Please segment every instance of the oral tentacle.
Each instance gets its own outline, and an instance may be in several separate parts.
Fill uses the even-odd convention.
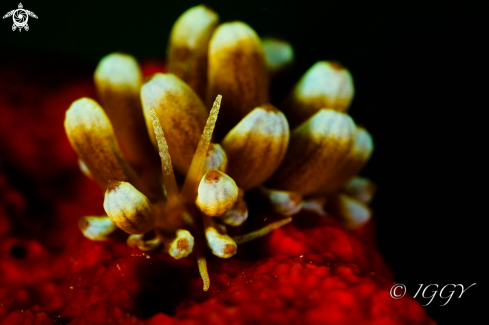
[[[264,227],[255,231],[243,235],[231,237],[232,238],[236,244],[243,244],[259,238],[264,236],[268,234],[274,230],[279,228],[291,222],[293,218],[289,217],[284,219],[271,223]]]

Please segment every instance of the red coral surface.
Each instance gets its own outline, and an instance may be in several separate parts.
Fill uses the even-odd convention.
[[[103,215],[103,197],[98,187],[78,171],[76,156],[65,137],[63,126],[64,114],[72,101],[84,96],[95,97],[89,69],[84,72],[69,63],[30,65],[21,60],[2,64],[0,79],[0,324],[198,324],[434,324],[417,301],[407,296],[397,300],[391,298],[389,293],[394,277],[376,249],[372,222],[355,232],[346,230],[332,218],[320,218],[304,213],[297,215],[292,223],[255,242],[240,246],[238,254],[230,259],[208,258],[211,286],[208,292],[203,292],[195,261],[190,259],[176,260],[159,253],[145,253],[127,246],[122,231],[105,243],[86,240],[77,228],[77,221],[82,215]],[[272,220],[274,216],[269,213],[255,215],[250,227]],[[149,62],[144,69],[146,75],[163,70],[160,62]]]

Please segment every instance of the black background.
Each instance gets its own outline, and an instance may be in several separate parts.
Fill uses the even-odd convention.
[[[438,296],[425,309],[439,324],[474,323],[483,310],[484,294],[487,290],[483,262],[487,257],[487,189],[487,125],[484,113],[489,109],[486,99],[487,90],[486,67],[487,54],[482,51],[488,42],[487,23],[489,11],[485,2],[390,2],[298,1],[294,2],[261,0],[256,2],[206,1],[208,5],[218,12],[222,21],[241,20],[252,26],[259,35],[277,35],[289,40],[296,50],[295,79],[318,60],[332,59],[340,61],[350,69],[355,79],[356,95],[350,111],[356,122],[367,127],[374,136],[375,152],[363,174],[372,178],[380,187],[374,203],[380,248],[397,276],[397,281],[405,284],[413,296],[420,284],[462,284],[466,286],[477,283],[459,299],[457,293],[446,306],[439,306],[446,302]],[[152,1],[116,2],[64,1],[52,2],[23,0],[24,8],[33,11],[40,19],[29,18],[29,32],[11,32],[12,18],[0,21],[0,56],[19,55],[40,65],[49,57],[71,57],[78,62],[86,62],[92,73],[100,57],[114,51],[125,51],[141,59],[155,57],[164,58],[170,28],[179,15],[199,1]],[[0,5],[1,15],[17,7],[17,1],[5,0]],[[417,297],[423,305],[429,300]]]

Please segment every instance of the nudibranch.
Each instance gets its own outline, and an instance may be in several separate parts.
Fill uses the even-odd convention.
[[[79,226],[84,235],[91,240],[105,240],[119,228],[128,234],[127,245],[144,250],[160,250],[176,258],[195,257],[206,291],[210,286],[206,263],[206,248],[220,258],[231,258],[237,251],[238,245],[262,236],[290,222],[301,209],[309,210],[322,216],[332,214],[340,218],[346,227],[359,227],[370,219],[371,212],[368,206],[376,187],[370,180],[357,176],[373,152],[372,138],[366,129],[358,126],[346,112],[354,96],[353,80],[348,70],[336,62],[320,61],[312,66],[283,100],[275,105],[270,104],[269,86],[293,64],[293,47],[285,41],[271,38],[260,39],[252,28],[243,22],[219,23],[219,15],[203,5],[188,9],[174,24],[169,41],[166,73],[157,73],[143,82],[141,71],[135,58],[127,54],[113,53],[103,58],[96,69],[94,79],[100,102],[87,98],[76,100],[66,112],[65,129],[71,145],[78,155],[81,171],[96,182],[105,193],[104,207],[107,216],[89,216],[79,219]],[[250,233],[228,236],[228,227],[240,226],[249,218],[247,196],[248,191],[261,195],[269,204],[282,218]]]

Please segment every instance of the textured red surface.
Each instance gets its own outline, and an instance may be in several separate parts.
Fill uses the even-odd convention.
[[[208,262],[211,286],[208,292],[203,292],[195,261],[190,259],[177,261],[158,253],[146,253],[127,247],[123,233],[104,243],[91,242],[83,237],[77,228],[77,220],[81,216],[103,214],[102,194],[96,185],[78,172],[75,154],[70,147],[63,130],[64,113],[74,99],[84,96],[95,96],[90,77],[72,77],[77,74],[72,66],[58,63],[56,71],[50,67],[34,67],[14,62],[3,67],[0,81],[0,324],[106,324],[111,322],[125,324],[244,324],[255,323],[278,324],[434,324],[417,301],[409,297],[395,300],[390,297],[389,290],[393,282],[393,275],[376,249],[372,224],[354,232],[347,231],[332,219],[321,219],[303,213],[295,217],[294,222],[257,241],[240,247],[236,256],[227,261],[209,256]],[[161,63],[151,62],[145,66],[145,74],[151,74],[162,69]],[[273,219],[272,215],[255,215],[255,224],[265,219]],[[67,74],[69,82],[63,81]]]

